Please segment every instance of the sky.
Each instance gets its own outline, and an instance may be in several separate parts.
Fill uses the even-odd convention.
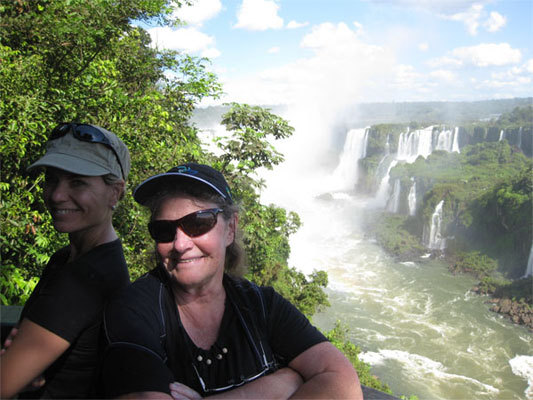
[[[154,26],[145,26],[150,33],[154,46],[182,51],[195,56],[208,57],[211,61],[210,68],[223,84],[224,96],[216,102],[208,101],[204,105],[233,101],[262,105],[291,104],[316,101],[323,107],[349,103],[423,101],[470,101],[533,96],[533,0],[214,0],[193,0],[194,6],[177,8],[174,15],[187,24],[173,29]]]

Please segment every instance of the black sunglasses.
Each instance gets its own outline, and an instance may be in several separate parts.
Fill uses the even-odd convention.
[[[62,123],[52,130],[49,140],[54,140],[64,136],[71,132],[74,137],[79,140],[85,142],[102,144],[109,148],[114,154],[118,163],[122,174],[122,178],[125,179],[124,171],[119,156],[109,140],[102,131],[97,128],[97,127],[86,124],[70,123]]]
[[[210,231],[217,224],[217,215],[225,210],[218,208],[211,209],[201,210],[188,214],[181,218],[176,220],[153,220],[148,225],[149,232],[154,240],[159,243],[166,243],[174,241],[178,227],[182,229],[182,231],[190,237],[198,237]]]

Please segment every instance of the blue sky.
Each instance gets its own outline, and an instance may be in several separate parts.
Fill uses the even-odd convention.
[[[389,0],[195,0],[193,6],[177,9],[175,15],[188,23],[177,29],[148,27],[155,45],[210,58],[212,70],[218,75],[226,94],[219,102],[235,101],[257,104],[290,104],[316,101],[322,104],[392,101],[464,101],[533,96],[533,0]]]

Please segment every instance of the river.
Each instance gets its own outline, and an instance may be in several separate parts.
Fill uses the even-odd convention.
[[[270,172],[262,174],[268,184],[261,197],[265,203],[273,203],[299,213],[304,226],[291,237],[290,265],[307,274],[316,269],[328,271],[329,278],[328,291],[331,307],[313,317],[313,321],[320,329],[330,330],[337,319],[349,328],[348,338],[362,349],[361,358],[372,366],[372,373],[389,385],[395,395],[416,395],[421,399],[533,399],[533,335],[523,327],[513,324],[498,314],[491,312],[484,297],[473,294],[469,290],[477,281],[467,276],[452,276],[443,261],[421,258],[399,263],[383,251],[377,243],[364,232],[362,221],[376,205],[375,199],[363,199],[347,191],[336,191],[330,200],[320,200],[315,197],[329,190],[333,179],[332,174],[318,165],[318,153],[311,151],[320,147],[312,137],[296,140],[281,147],[287,161]]]

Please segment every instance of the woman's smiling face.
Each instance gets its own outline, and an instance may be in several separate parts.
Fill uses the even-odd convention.
[[[183,289],[203,288],[211,284],[221,284],[224,270],[226,247],[233,242],[235,226],[233,220],[227,221],[222,215],[218,214],[215,226],[205,234],[195,237],[188,236],[181,228],[177,228],[174,240],[167,243],[156,243],[156,249],[159,258],[174,283]],[[202,201],[186,195],[180,195],[164,199],[152,220],[176,220],[194,212],[218,207],[215,203]]]
[[[103,226],[109,224],[112,216],[111,207],[117,202],[117,195],[111,186],[106,184],[101,176],[87,176],[74,174],[57,168],[47,167],[43,194],[45,203],[52,217],[55,229],[62,233],[77,234],[98,234]]]

